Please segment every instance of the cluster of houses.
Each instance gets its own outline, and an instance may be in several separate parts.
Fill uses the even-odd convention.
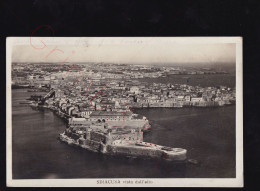
[[[229,88],[224,86],[216,87],[206,87],[192,86],[185,84],[169,84],[141,82],[137,80],[123,80],[114,79],[110,80],[101,78],[95,78],[95,82],[91,77],[84,78],[80,76],[78,72],[71,72],[65,77],[58,73],[50,82],[50,86],[55,92],[55,97],[48,99],[46,103],[53,106],[58,107],[64,112],[68,114],[88,118],[93,111],[122,112],[131,111],[131,108],[142,108],[165,107],[190,107],[194,106],[197,107],[220,106],[235,103],[235,89]],[[89,73],[90,76],[94,74]]]

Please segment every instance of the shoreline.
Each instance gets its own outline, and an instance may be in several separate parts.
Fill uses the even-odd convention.
[[[122,162],[122,160],[131,166],[132,164],[133,163],[129,161],[140,161],[140,165],[141,163],[142,165],[143,161],[147,161],[152,169],[155,164],[158,161],[150,162],[153,161],[152,159],[146,160],[138,158],[133,158],[125,159],[125,157],[114,156],[104,155],[100,153],[93,153],[90,151],[86,151],[85,155],[83,149],[78,147],[71,148],[78,150],[82,150],[77,152],[76,155],[78,158],[82,158],[82,156],[89,156],[90,154],[91,158],[89,159],[95,158],[101,161],[102,161],[104,157],[105,159],[109,164],[116,166],[117,165],[113,163],[115,160],[120,158],[120,162]],[[202,177],[205,177],[211,172],[212,166],[204,161],[203,158],[211,155],[211,154],[215,155],[217,153],[213,152],[214,146],[209,141],[210,148],[212,148],[213,150],[212,151],[208,151],[206,151],[210,153],[206,153],[204,157],[198,156],[197,152],[200,151],[200,145],[194,145],[196,151],[192,150],[188,153],[188,159],[193,158],[199,161],[199,163],[203,164],[203,163],[207,166],[203,167],[198,167],[202,172]],[[148,138],[144,141],[154,142],[153,141],[158,139],[155,133],[156,133],[156,129],[162,129],[157,126],[154,127],[154,133],[147,133],[147,135],[143,135]],[[157,143],[161,143],[163,145],[168,145],[174,146],[175,142],[170,140],[172,138],[167,136],[167,133],[162,133],[164,134],[161,136],[166,136],[166,141],[161,140]],[[187,176],[190,177],[196,178],[193,173],[194,166],[191,164],[187,163]],[[67,151],[76,154],[70,148],[66,149],[69,145],[66,144],[68,143],[63,142],[59,142],[59,144],[65,145],[60,148],[65,150],[63,151]],[[182,143],[177,145],[181,146],[184,142],[185,148],[186,148],[190,149],[194,147],[190,145],[195,141],[188,142],[186,141],[182,141]],[[141,110],[141,108],[137,109],[136,109],[138,113],[143,110],[149,111],[153,111],[154,110],[159,111],[164,108],[145,108]],[[55,134],[54,141],[54,142],[57,141],[57,136],[65,127],[66,129],[66,124],[65,121],[62,125],[61,130]],[[221,176],[222,178],[222,175],[220,171],[219,171],[212,175],[210,175],[216,177],[216,178]],[[229,155],[225,161],[232,163],[233,157],[232,159],[233,154],[232,156],[231,154],[231,159]],[[28,95],[31,93],[28,93],[23,90],[19,90],[16,92],[20,92],[24,95]],[[164,165],[164,160],[162,160],[158,166],[156,167],[160,168]],[[190,114],[186,112],[192,108],[188,109],[183,109],[184,113],[186,114]],[[77,178],[78,176],[77,174],[73,174],[73,172],[71,172],[73,177]],[[46,108],[41,108],[40,112],[44,112],[43,110],[48,109]],[[176,109],[172,108],[166,110],[169,111],[173,111]],[[231,179],[234,175],[232,173],[231,175],[227,175],[227,177],[231,177]],[[180,176],[179,175],[175,175],[171,176],[176,178]],[[215,108],[214,110],[210,109],[212,111],[216,111],[220,109]],[[197,111],[197,106],[195,109],[191,109],[195,112]],[[58,116],[59,115],[54,112],[55,117],[59,117]],[[218,152],[217,155],[221,155],[222,153],[223,152]],[[213,160],[212,163],[213,165],[217,161]],[[228,169],[233,169],[229,164]],[[183,111],[179,107],[179,109],[175,111]],[[204,110],[207,108],[203,108],[198,110],[199,112],[200,110]],[[155,177],[158,175],[151,175],[151,177]],[[152,115],[148,115],[146,116],[151,118]],[[85,170],[89,170],[86,166],[85,168],[84,166]],[[160,125],[164,125],[164,123],[160,123]],[[141,168],[141,166],[136,169],[137,170]],[[45,172],[49,174],[49,170]],[[151,120],[152,126],[154,121],[152,121]],[[193,131],[193,128],[190,128],[191,131]],[[192,136],[189,139],[193,140]],[[218,165],[220,163],[216,163],[217,167]],[[63,120],[62,121],[63,123],[64,119],[58,118]],[[232,106],[227,108],[230,108],[234,105],[230,105]],[[58,122],[58,119],[54,120]],[[186,175],[180,175],[182,177]],[[170,131],[172,129],[169,129],[169,133]],[[169,169],[165,168],[167,169],[165,170],[171,170]],[[184,170],[182,169],[182,167],[180,171]],[[168,129],[165,130],[168,132]],[[208,135],[207,133],[204,135]],[[225,151],[224,153],[226,157]],[[30,106],[29,109],[31,108]],[[203,146],[204,142],[202,145]]]

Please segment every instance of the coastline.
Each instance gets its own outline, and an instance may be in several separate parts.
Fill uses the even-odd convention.
[[[189,165],[184,168],[179,168],[178,172],[169,172],[169,177],[188,177],[192,178],[201,177],[213,177],[217,178],[226,177],[234,177],[235,175],[233,164],[235,164],[234,157],[234,138],[233,133],[235,132],[233,123],[229,123],[233,121],[227,114],[234,111],[234,105],[229,106],[210,108],[200,108],[196,107],[190,108],[154,108],[136,109],[137,113],[141,111],[149,118],[154,129],[144,134],[145,141],[172,146],[182,147],[189,149],[188,158],[194,158],[202,164],[198,166]],[[165,170],[171,170],[164,166],[164,161],[161,161],[158,166],[158,170],[163,170],[164,173],[155,170],[154,167],[157,161],[152,159],[148,160],[143,160],[138,158],[134,159],[135,165],[133,165],[133,158],[123,159],[119,156],[114,157],[112,156],[89,152],[81,152],[79,147],[71,148],[63,143],[57,145],[57,135],[67,127],[65,121],[53,112],[37,112],[33,111],[35,117],[39,116],[41,121],[39,124],[35,122],[27,124],[26,119],[18,122],[20,117],[27,115],[26,113],[15,117],[16,123],[14,123],[14,132],[21,131],[26,131],[30,134],[34,134],[47,128],[47,131],[38,137],[35,141],[30,139],[30,145],[26,147],[26,143],[22,143],[23,148],[30,148],[31,143],[36,146],[30,149],[33,150],[40,147],[47,142],[56,146],[50,150],[51,153],[47,162],[54,166],[51,169],[47,168],[43,171],[45,173],[56,172],[58,176],[64,177],[59,171],[67,172],[69,177],[82,178],[87,177],[92,178],[115,177],[108,172],[103,172],[100,168],[99,164],[108,165],[117,168],[119,161],[122,168],[128,168],[129,174],[115,170],[120,176],[125,177],[137,178],[142,176],[154,178],[165,176]],[[89,175],[83,172],[77,173],[68,169],[64,169],[64,166],[57,165],[53,157],[64,161],[72,168],[79,164],[84,165],[84,170],[95,174]],[[28,96],[32,93],[22,90],[14,90],[14,110],[18,106],[22,108],[32,108],[22,104],[18,104],[22,97]],[[27,178],[31,176],[22,172],[21,167],[27,164],[25,160],[14,161],[15,167],[14,174],[16,178]],[[29,166],[25,168],[32,172],[33,179],[35,177],[41,178],[45,175],[39,173],[42,171],[37,171],[40,167],[36,161],[31,162],[35,170],[31,169]],[[222,122],[217,126],[210,126],[199,119],[200,115],[204,116],[205,112],[207,121],[216,124],[211,120],[215,119],[215,115],[221,118],[217,121]],[[97,167],[94,169],[90,169],[89,165],[81,164],[81,158],[85,158],[93,166]],[[15,135],[15,142],[20,143],[20,139],[28,139],[28,138]],[[73,156],[77,158],[77,163],[71,163],[71,158],[63,158],[67,156]],[[224,137],[220,136],[218,132],[222,130],[222,125],[225,132]],[[204,138],[200,139],[193,136],[194,131]],[[35,155],[41,158],[42,152],[35,150]],[[14,154],[22,148],[15,146]],[[60,120],[52,120],[52,114]],[[218,161],[219,156],[224,157],[222,162]],[[151,170],[148,174],[144,173],[146,168]],[[217,136],[212,137],[211,131],[215,132]],[[27,157],[26,152],[19,157]],[[200,172],[199,176],[195,172],[199,170]],[[45,123],[41,116],[45,116]],[[35,125],[39,126],[41,128],[35,128]],[[219,145],[223,149],[219,151]],[[57,167],[59,170],[51,170]],[[55,147],[61,148],[57,151]],[[221,164],[225,164],[225,169]],[[207,157],[213,156],[212,159]],[[21,98],[17,100],[17,96]],[[19,128],[22,124],[23,128]],[[20,97],[21,93],[24,96]],[[163,109],[166,113],[161,111]],[[45,124],[47,121],[49,125]],[[63,151],[61,154],[59,150]]]

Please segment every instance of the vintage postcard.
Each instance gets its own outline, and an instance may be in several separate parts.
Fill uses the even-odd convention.
[[[7,82],[6,86],[7,116],[7,186],[12,187],[173,187],[243,187],[243,132],[242,37],[54,37],[10,37],[6,38],[7,58]]]

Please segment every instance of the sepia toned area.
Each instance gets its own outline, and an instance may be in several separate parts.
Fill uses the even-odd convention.
[[[39,179],[108,178],[236,178],[236,44],[228,43],[196,43],[178,43],[136,40],[123,43],[117,42],[110,43],[106,39],[101,42],[92,42],[90,37],[83,45],[48,45],[42,49],[36,49],[31,44],[13,46],[12,53],[12,173],[14,179]]]

